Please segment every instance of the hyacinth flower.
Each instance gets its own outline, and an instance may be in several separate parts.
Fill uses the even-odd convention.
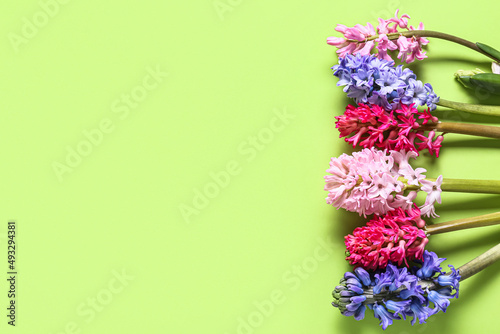
[[[345,236],[346,254],[346,260],[352,265],[369,270],[383,269],[390,263],[408,266],[408,263],[416,259],[422,260],[425,248],[429,241],[429,236],[441,233],[492,225],[500,224],[500,212],[435,224],[426,225],[425,221],[421,218],[420,210],[415,207],[406,211],[399,208],[389,212],[385,215],[373,217],[365,226],[355,228],[353,233]]]
[[[496,116],[500,116],[500,106],[494,106],[478,105],[448,101],[443,100],[435,93],[431,84],[420,81],[413,71],[400,65],[396,66],[392,60],[379,59],[374,55],[349,54],[339,60],[339,64],[332,66],[334,76],[340,78],[336,86],[342,86],[348,97],[353,98],[357,104],[364,104],[377,105],[388,111],[401,109],[402,105],[427,106],[432,112],[438,105],[477,114]],[[494,129],[498,132],[498,128],[492,127]],[[500,79],[498,84],[500,90]],[[459,123],[451,123],[454,125]]]
[[[348,105],[344,114],[335,117],[336,128],[341,132],[339,136],[354,147],[359,146],[365,148],[375,147],[380,149],[399,150],[418,152],[425,150],[438,158],[444,137],[443,133],[454,133],[500,139],[500,127],[476,124],[439,121],[437,117],[433,116],[428,109],[420,111],[412,105],[403,105],[399,108],[389,111],[377,105],[367,105],[360,103],[358,107]]]
[[[371,273],[359,267],[352,272],[346,272],[333,292],[333,306],[339,309],[344,316],[353,316],[357,320],[363,320],[367,308],[372,309],[375,317],[380,320],[380,324],[384,330],[396,320],[412,317],[411,324],[414,325],[418,319],[420,324],[425,323],[429,317],[441,311],[446,312],[452,298],[458,298],[460,282],[474,275],[500,259],[500,244],[457,269],[450,265],[450,272],[444,274],[440,265],[446,258],[438,258],[436,254],[425,250],[422,261],[416,260],[416,265],[409,267],[399,268],[392,264],[388,264],[386,268]]]
[[[416,158],[417,154],[411,151],[403,152],[388,150],[383,151],[372,148],[366,148],[359,152],[355,152],[351,155],[343,154],[337,158],[331,158],[330,168],[326,171],[330,174],[324,177],[326,183],[324,189],[328,192],[327,203],[335,207],[358,213],[364,216],[375,214],[381,215],[398,208],[409,211],[413,206],[418,190],[427,193],[425,203],[419,207],[423,216],[436,217],[434,203],[441,203],[441,191],[500,194],[500,181],[455,179],[445,179],[441,176],[435,179],[428,178],[423,174],[427,171],[423,168],[413,168],[409,163],[409,158]]]
[[[408,21],[410,17],[406,14],[398,17],[399,10],[396,10],[395,16],[387,20],[379,18],[379,23],[376,29],[369,23],[365,26],[358,24],[353,27],[338,24],[335,30],[342,33],[345,37],[327,37],[327,43],[338,48],[337,53],[340,59],[350,55],[370,55],[373,49],[377,49],[376,58],[392,61],[393,60],[388,51],[399,50],[398,57],[402,62],[411,63],[416,59],[422,60],[428,57],[421,47],[429,43],[426,37],[438,38],[454,42],[472,49],[492,59],[492,73],[474,73],[459,76],[459,81],[469,88],[481,88],[491,93],[500,94],[500,51],[493,48],[483,43],[474,43],[452,35],[429,30],[425,30],[422,21],[416,30],[413,26],[408,26]],[[500,116],[500,108],[493,106],[485,106],[455,102],[442,99],[438,104],[444,107],[475,113]]]
[[[426,53],[422,50],[422,46],[427,45],[429,41],[427,37],[442,39],[462,45],[480,53],[492,59],[496,62],[500,62],[500,53],[496,50],[482,43],[474,43],[452,35],[430,30],[425,30],[422,21],[417,28],[408,25],[409,15],[405,14],[398,18],[399,10],[396,10],[395,17],[386,20],[379,18],[379,23],[375,29],[370,22],[365,26],[358,24],[353,27],[348,27],[341,24],[337,24],[336,31],[341,33],[344,37],[331,37],[327,38],[327,43],[338,48],[337,53],[340,58],[344,57],[348,54],[357,54],[366,55],[370,54],[374,48],[377,50],[376,56],[381,59],[392,60],[392,58],[387,51],[399,51],[397,58],[403,62],[410,63],[416,59],[421,60],[427,58]]]
[[[423,84],[417,77],[413,71],[400,65],[394,67],[394,62],[390,60],[379,59],[372,55],[359,55],[347,55],[343,58],[339,58],[339,64],[332,67],[333,73],[339,80],[336,86],[344,86],[343,90],[347,93],[347,96],[354,99],[357,104],[363,103],[368,104],[379,105],[388,110],[393,110],[401,107],[401,105],[412,105],[421,106],[426,105],[432,110],[436,109],[436,105],[439,101],[439,97],[434,92],[432,87],[429,83]]]
[[[335,30],[343,34],[343,37],[328,37],[327,43],[338,48],[337,53],[339,57],[343,57],[348,54],[370,54],[374,48],[377,50],[377,56],[381,59],[393,60],[387,51],[399,50],[398,58],[403,62],[411,63],[416,59],[421,60],[427,57],[425,52],[422,50],[422,46],[429,43],[425,36],[412,34],[416,29],[408,24],[409,15],[403,14],[399,19],[398,14],[399,10],[397,10],[394,18],[386,20],[379,18],[379,24],[375,29],[370,22],[365,26],[358,24],[353,27],[348,27],[338,23]],[[424,28],[423,22],[418,25],[418,31],[422,31]],[[406,37],[403,32],[410,33]]]

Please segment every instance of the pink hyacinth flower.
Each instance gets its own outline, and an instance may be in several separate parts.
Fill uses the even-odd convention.
[[[373,148],[367,148],[359,152],[355,152],[351,155],[343,154],[337,158],[331,158],[330,167],[327,171],[329,175],[325,176],[325,190],[328,191],[327,203],[339,208],[343,208],[349,211],[356,212],[361,215],[382,214],[400,208],[407,210],[411,209],[417,192],[412,191],[407,194],[405,192],[406,187],[402,180],[406,180],[405,175],[410,177],[410,182],[418,181],[420,186],[425,180],[422,169],[413,170],[407,159],[414,156],[413,152],[409,154],[396,151],[380,151]],[[435,198],[436,193],[432,193],[431,198]],[[435,191],[433,186],[431,191]]]
[[[392,58],[387,54],[387,50],[391,50],[392,51],[397,49],[398,48],[397,44],[392,41],[388,39],[386,34],[380,34],[378,38],[374,40],[377,42],[378,58],[383,59],[390,61],[392,61]]]
[[[426,203],[434,204],[436,202],[440,204],[441,204],[441,185],[443,180],[443,176],[439,176],[436,180],[437,181],[433,182],[428,180],[421,180],[422,185],[421,190],[427,192]]]
[[[421,190],[426,192],[427,194],[426,200],[424,205],[420,207],[423,215],[435,218],[440,216],[435,213],[434,202],[441,204],[441,193],[442,191],[441,186],[443,179],[442,175],[437,178],[435,182],[430,181],[425,179],[420,181],[421,185]]]
[[[369,23],[365,26],[358,24],[353,27],[348,27],[339,23],[335,29],[335,30],[343,34],[344,38],[338,37],[327,37],[327,44],[335,46],[338,48],[337,53],[340,58],[344,58],[346,54],[356,54],[367,55],[371,53],[371,51],[375,45],[374,41],[365,42],[366,38],[376,35],[374,27]]]
[[[348,27],[339,23],[335,30],[343,34],[343,37],[331,37],[327,38],[327,43],[338,48],[337,53],[340,58],[344,58],[348,54],[354,54],[369,55],[374,47],[378,50],[377,57],[381,59],[392,60],[392,57],[388,54],[388,50],[393,51],[399,49],[398,57],[402,62],[411,63],[416,59],[421,60],[427,57],[421,47],[429,42],[426,38],[415,36],[409,38],[400,36],[397,42],[388,39],[386,34],[393,34],[416,29],[412,26],[408,26],[409,15],[404,14],[399,18],[399,9],[395,11],[395,16],[386,20],[379,17],[376,29],[369,23],[365,26],[358,24],[353,27]],[[422,31],[425,27],[421,22],[417,28]],[[367,40],[376,35],[380,34],[375,40]]]
[[[395,17],[385,20],[380,18],[378,19],[379,25],[377,26],[377,30],[379,34],[383,34],[394,33],[398,32],[398,27],[404,29],[408,29],[408,20],[410,17],[409,15],[405,14],[402,15],[401,18],[398,18],[399,9],[397,9],[395,13]]]
[[[399,49],[399,53],[397,57],[403,62],[409,63],[414,62],[415,58],[419,60],[425,59],[427,57],[425,52],[423,52],[421,43],[413,37],[409,38],[402,36],[400,36],[397,41],[398,49]]]
[[[399,9],[397,9],[394,17],[388,20],[390,22],[395,23],[394,30],[391,32],[397,32],[397,30],[396,26],[400,26],[398,27],[402,29],[407,29],[408,25],[408,19],[410,19],[410,16],[406,14],[403,14],[400,19],[399,17],[398,19]]]
[[[425,222],[421,219],[420,211],[415,207],[407,211],[401,209],[397,209],[382,216],[377,216],[368,222],[365,226],[356,228],[353,232],[345,237],[345,243],[348,254],[346,259],[352,265],[369,270],[375,270],[385,268],[389,262],[408,265],[408,262],[416,259],[422,259],[424,249],[428,241],[426,234],[422,228],[425,226]]]
[[[421,133],[417,133],[417,137],[422,141],[416,145],[418,146],[416,146],[419,151],[421,150],[428,149],[428,150],[431,155],[435,153],[436,157],[439,157],[439,151],[441,147],[441,144],[444,138],[443,135],[438,135],[435,140],[434,138],[436,134],[435,131],[430,131],[427,137]]]

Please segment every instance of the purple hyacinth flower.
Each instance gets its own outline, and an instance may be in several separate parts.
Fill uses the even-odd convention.
[[[411,302],[411,300],[405,300],[397,301],[389,300],[385,302],[385,304],[387,309],[393,311],[395,315],[399,315],[403,317],[406,321],[406,315],[404,311],[410,306]]]
[[[430,84],[423,84],[410,69],[405,68],[401,65],[395,67],[394,62],[383,59],[379,59],[374,55],[369,55],[361,56],[360,54],[352,55],[348,54],[343,58],[339,58],[339,64],[332,67],[333,74],[339,78],[337,85],[342,86],[349,97],[355,99],[356,103],[367,103],[376,104],[382,106],[388,110],[398,109],[401,104],[409,105],[414,104],[422,106],[427,105],[431,110],[435,109],[439,98],[434,92]]]
[[[449,265],[450,269],[451,269],[451,273],[447,275],[442,275],[438,276],[437,281],[438,284],[442,286],[450,286],[454,288],[457,292],[458,294],[458,289],[460,278],[461,278],[457,270],[451,265]]]
[[[408,68],[404,68],[403,65],[398,65],[395,69],[395,73],[399,78],[405,82],[408,82],[410,78],[411,79],[416,79],[417,78],[415,74],[412,70]]]
[[[387,310],[383,305],[380,305],[375,302],[373,305],[374,316],[378,319],[380,320],[382,328],[385,330],[387,327],[393,323],[393,320],[397,320],[401,318],[400,317],[395,315]]]
[[[428,296],[429,301],[433,303],[436,306],[433,312],[436,313],[440,310],[444,312],[446,312],[447,307],[451,304],[450,303],[449,299],[453,298],[454,297],[451,293],[451,288],[447,288],[441,289],[436,291],[436,290],[429,291]]]
[[[346,272],[338,285],[332,293],[333,299],[332,305],[340,310],[344,316],[353,316],[357,320],[363,319],[367,308],[373,310],[375,317],[380,320],[380,324],[384,330],[397,319],[412,317],[411,323],[424,323],[428,317],[441,311],[445,312],[450,304],[450,298],[458,298],[459,282],[461,278],[458,272],[450,265],[451,272],[447,274],[442,274],[440,264],[444,259],[438,258],[434,252],[425,251],[423,261],[415,261],[416,265],[410,268],[399,268],[391,263],[385,268],[371,273],[361,268],[357,268],[352,272]]]
[[[412,275],[409,275],[406,268],[398,269],[395,265],[389,264],[386,268],[385,272],[374,275],[376,280],[376,284],[373,288],[374,294],[378,294],[385,290],[388,291],[396,291],[400,286],[405,285],[409,289],[412,282],[416,282],[416,278]]]
[[[361,267],[359,267],[354,270],[354,271],[356,275],[359,279],[362,284],[366,286],[368,286],[372,285],[372,281],[370,277],[370,275],[366,270]]]
[[[378,105],[382,107],[387,110],[392,110],[393,108],[392,104],[388,102],[388,97],[380,92],[378,91],[373,91],[370,97],[368,97],[368,102],[373,105]]]
[[[442,258],[438,258],[435,252],[424,251],[423,259],[423,263],[422,266],[416,273],[417,276],[423,279],[427,279],[433,277],[435,273],[439,272],[440,274],[441,270],[440,263],[446,259]]]
[[[425,89],[428,95],[427,96],[426,104],[430,109],[431,111],[436,109],[437,106],[436,105],[439,101],[440,99],[434,92],[432,87],[431,84],[427,83],[424,86]]]
[[[413,325],[415,324],[417,319],[418,319],[420,324],[425,323],[426,323],[426,320],[429,316],[434,314],[432,310],[426,306],[416,299],[413,299],[410,304],[409,308],[406,312],[407,315],[413,317],[411,324]]]
[[[401,102],[408,105],[414,103],[417,105],[424,105],[427,103],[427,99],[428,93],[424,86],[424,85],[421,81],[413,79],[409,79],[406,91],[404,96],[401,100]]]

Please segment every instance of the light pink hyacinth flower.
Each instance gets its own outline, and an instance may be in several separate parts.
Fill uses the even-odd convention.
[[[366,148],[359,152],[355,152],[351,155],[343,154],[337,158],[331,158],[330,167],[327,171],[330,175],[324,176],[326,184],[324,189],[328,192],[327,203],[335,207],[358,213],[364,216],[375,214],[384,214],[397,208],[409,211],[413,206],[413,202],[417,194],[416,190],[406,191],[407,185],[421,186],[420,190],[428,192],[426,203],[421,207],[423,215],[435,216],[434,202],[440,202],[440,178],[435,182],[428,181],[423,174],[426,170],[422,168],[413,169],[409,163],[409,158],[416,158],[417,154],[414,152],[382,151],[371,148]]]

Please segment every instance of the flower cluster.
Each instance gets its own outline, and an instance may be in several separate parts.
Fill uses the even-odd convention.
[[[368,222],[365,226],[356,228],[353,233],[345,236],[345,243],[348,254],[346,258],[351,265],[361,266],[365,269],[370,270],[383,269],[391,262],[400,265],[404,262],[407,267],[409,261],[422,258],[424,252],[424,248],[428,242],[427,236],[423,229],[425,222],[421,219],[420,210],[416,208],[406,211],[399,208],[389,212],[383,216],[377,216]]]
[[[385,270],[381,270],[371,273],[359,267],[352,272],[346,272],[343,278],[333,292],[333,300],[332,305],[340,310],[344,316],[353,316],[357,320],[363,319],[367,308],[372,309],[376,318],[380,320],[380,324],[384,330],[395,320],[412,316],[411,325],[415,324],[417,319],[421,323],[425,323],[427,318],[441,311],[445,312],[450,303],[449,299],[458,298],[460,275],[450,264],[451,272],[444,274],[440,265],[444,258],[438,258],[434,252],[425,251],[423,255],[423,261],[416,260],[416,265],[409,268],[398,268],[392,264],[388,264]]]
[[[378,105],[388,110],[393,110],[401,106],[402,104],[419,106],[426,105],[432,110],[436,109],[436,103],[439,102],[439,98],[434,92],[432,87],[429,83],[423,84],[410,69],[405,68],[401,65],[395,67],[394,62],[377,58],[372,55],[361,55],[359,54],[355,56],[349,55],[339,59],[339,64],[332,67],[333,74],[339,78],[337,86],[344,86],[343,90],[347,93],[347,96],[354,99],[357,104],[362,103],[369,103],[373,105]]]
[[[357,212],[361,215],[383,214],[398,208],[409,211],[413,206],[413,200],[417,197],[417,192],[413,190],[405,194],[405,190],[409,186],[420,187],[420,190],[427,192],[426,203],[421,207],[423,215],[436,217],[434,209],[434,202],[441,203],[441,188],[442,176],[435,181],[425,180],[424,168],[413,169],[408,162],[408,158],[416,158],[417,154],[414,152],[380,151],[373,148],[366,148],[359,152],[355,152],[351,155],[343,154],[337,158],[332,158],[330,162],[330,168],[326,171],[332,175],[325,175],[325,188],[328,192],[327,203],[339,208],[343,208],[348,211]]]
[[[456,270],[451,264],[449,273],[442,272],[441,264],[444,259],[425,249],[429,241],[428,235],[484,225],[484,220],[495,219],[488,215],[427,226],[422,217],[437,217],[434,205],[441,202],[441,187],[447,191],[464,191],[464,186],[470,187],[469,192],[492,192],[494,181],[483,182],[457,179],[443,182],[443,177],[428,179],[424,168],[413,168],[408,160],[418,157],[420,151],[426,150],[438,158],[445,132],[498,137],[499,130],[490,126],[468,125],[450,122],[441,122],[431,112],[440,106],[487,115],[499,113],[493,106],[481,110],[476,106],[440,99],[429,83],[422,83],[413,71],[400,65],[396,66],[393,57],[399,50],[398,58],[405,63],[427,58],[421,47],[429,42],[421,36],[440,38],[470,47],[473,43],[448,34],[432,31],[425,31],[422,22],[416,29],[408,24],[409,15],[395,16],[387,20],[379,19],[376,27],[369,23],[365,26],[358,24],[353,27],[338,24],[335,30],[342,33],[344,37],[330,37],[326,42],[337,47],[339,63],[332,67],[333,75],[339,79],[337,84],[356,104],[346,106],[345,114],[335,117],[340,136],[354,147],[362,147],[361,151],[332,158],[325,178],[326,202],[334,207],[357,213],[364,216],[373,215],[365,226],[355,228],[352,233],[345,236],[346,259],[355,270],[346,272],[333,293],[333,305],[344,315],[360,320],[364,318],[366,309],[372,310],[384,330],[396,320],[412,317],[411,324],[424,323],[431,316],[441,311],[446,312],[452,298],[458,298],[460,282],[478,272],[500,257],[500,244]],[[476,43],[476,50],[493,59],[492,73],[461,72],[456,74],[463,84],[497,88],[500,69],[500,52],[485,44]],[[419,206],[414,203],[420,190],[426,194],[425,203]]]
[[[397,28],[407,31],[415,30],[414,26],[408,26],[408,22],[409,16],[405,14],[398,18],[398,9],[394,17],[387,20],[379,18],[379,23],[375,30],[372,24],[369,23],[365,26],[358,24],[353,27],[348,27],[339,23],[335,30],[343,34],[343,37],[331,37],[327,38],[327,43],[338,48],[337,53],[341,59],[350,54],[369,55],[374,47],[379,51],[376,55],[379,59],[393,60],[388,53],[388,50],[392,51],[399,50],[398,58],[403,62],[410,63],[416,59],[421,60],[427,57],[425,52],[422,50],[422,46],[428,44],[429,41],[425,38],[416,36],[409,37],[399,36],[395,42],[388,38],[387,34],[401,33]],[[424,30],[424,23],[419,23],[418,30]]]
[[[425,129],[422,125],[430,124],[429,125],[435,124],[439,121],[436,117],[432,116],[428,109],[424,111],[419,111],[412,105],[407,106],[403,104],[399,109],[388,111],[377,105],[369,105],[361,104],[357,107],[348,105],[344,114],[336,117],[336,126],[340,133],[340,138],[345,137],[345,141],[349,143],[354,147],[358,145],[365,148],[371,147],[375,147],[392,150],[400,150],[418,152],[427,149],[431,155],[435,154],[438,158],[443,136],[441,135],[436,136],[435,131],[431,131],[425,136]],[[416,120],[422,120],[421,124]]]
[[[442,174],[434,181],[423,179],[420,180],[421,187],[419,189],[427,193],[425,204],[420,207],[422,215],[425,215],[429,217],[439,217],[435,212],[434,205],[435,202],[441,204],[441,191],[442,193],[441,187],[443,179]]]
[[[325,188],[328,192],[327,203],[339,208],[343,208],[349,211],[357,212],[361,215],[384,214],[397,208],[409,211],[413,206],[413,201],[418,193],[414,190],[404,193],[408,186],[415,186],[428,193],[425,205],[421,207],[422,215],[435,216],[434,203],[441,202],[440,194],[442,178],[435,181],[425,180],[423,173],[427,171],[422,168],[413,169],[410,165],[408,160],[417,156],[416,152],[381,151],[371,148],[366,148],[359,152],[355,152],[351,155],[343,154],[337,158],[331,158],[330,167],[327,171],[330,175],[325,176]]]

